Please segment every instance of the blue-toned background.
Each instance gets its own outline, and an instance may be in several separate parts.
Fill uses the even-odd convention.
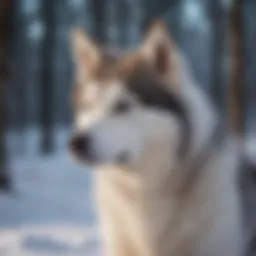
[[[1,72],[4,73],[2,65],[8,70],[8,76],[3,83],[5,90],[0,112],[5,114],[5,118],[0,121],[0,184],[4,190],[0,194],[0,256],[57,256],[100,255],[99,235],[92,194],[92,179],[91,174],[71,162],[66,151],[66,143],[71,126],[72,116],[69,99],[69,95],[73,85],[73,75],[69,44],[70,30],[75,26],[81,26],[103,44],[114,44],[125,49],[132,49],[138,45],[146,28],[153,19],[161,17],[167,22],[177,43],[191,61],[194,73],[201,86],[217,104],[222,113],[226,112],[228,73],[230,69],[228,26],[228,16],[233,0],[22,0],[16,1],[2,0],[0,7],[0,21],[5,20],[6,25],[0,27],[3,31],[0,43],[5,40],[5,48],[0,49]],[[244,94],[246,98],[244,124],[246,134],[252,135],[255,131],[256,109],[256,52],[255,48],[256,34],[256,1],[245,0],[241,7],[243,15],[243,52],[245,60],[244,85]]]

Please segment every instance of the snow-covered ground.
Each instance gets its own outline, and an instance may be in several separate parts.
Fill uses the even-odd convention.
[[[93,205],[92,188],[92,178],[89,172],[75,165],[64,152],[53,157],[16,157],[12,159],[10,169],[13,175],[14,191],[10,194],[0,194],[0,256],[84,256],[99,255],[99,234]]]

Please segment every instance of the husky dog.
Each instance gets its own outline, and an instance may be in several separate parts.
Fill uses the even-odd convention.
[[[101,50],[82,30],[76,29],[72,35],[77,85],[73,94],[75,114],[75,133],[71,139],[69,146],[74,157],[84,164],[90,164],[95,170],[99,212],[104,241],[104,255],[113,256],[242,256],[244,249],[243,233],[239,192],[236,180],[238,167],[238,145],[232,137],[223,135],[218,117],[209,101],[200,90],[192,76],[189,65],[173,41],[164,23],[156,22],[150,29],[146,38],[139,49],[130,53],[120,53]]]

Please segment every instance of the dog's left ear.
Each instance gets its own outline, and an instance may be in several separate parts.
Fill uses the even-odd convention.
[[[158,74],[162,76],[166,75],[171,71],[172,67],[172,61],[173,43],[167,27],[163,21],[156,21],[153,25],[149,30],[148,34],[140,50],[144,59],[146,57],[146,61],[151,64]]]
[[[99,48],[96,44],[82,29],[78,28],[74,28],[71,32],[70,37],[71,35],[71,41],[73,57],[74,63],[75,61],[76,80],[81,81],[85,81],[83,80],[87,79],[90,74],[91,70],[92,70],[97,66],[99,62],[101,57],[101,53]]]

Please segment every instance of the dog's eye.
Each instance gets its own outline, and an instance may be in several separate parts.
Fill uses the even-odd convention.
[[[129,102],[127,101],[121,101],[117,102],[113,109],[114,113],[119,114],[127,113],[130,109],[131,106]]]

